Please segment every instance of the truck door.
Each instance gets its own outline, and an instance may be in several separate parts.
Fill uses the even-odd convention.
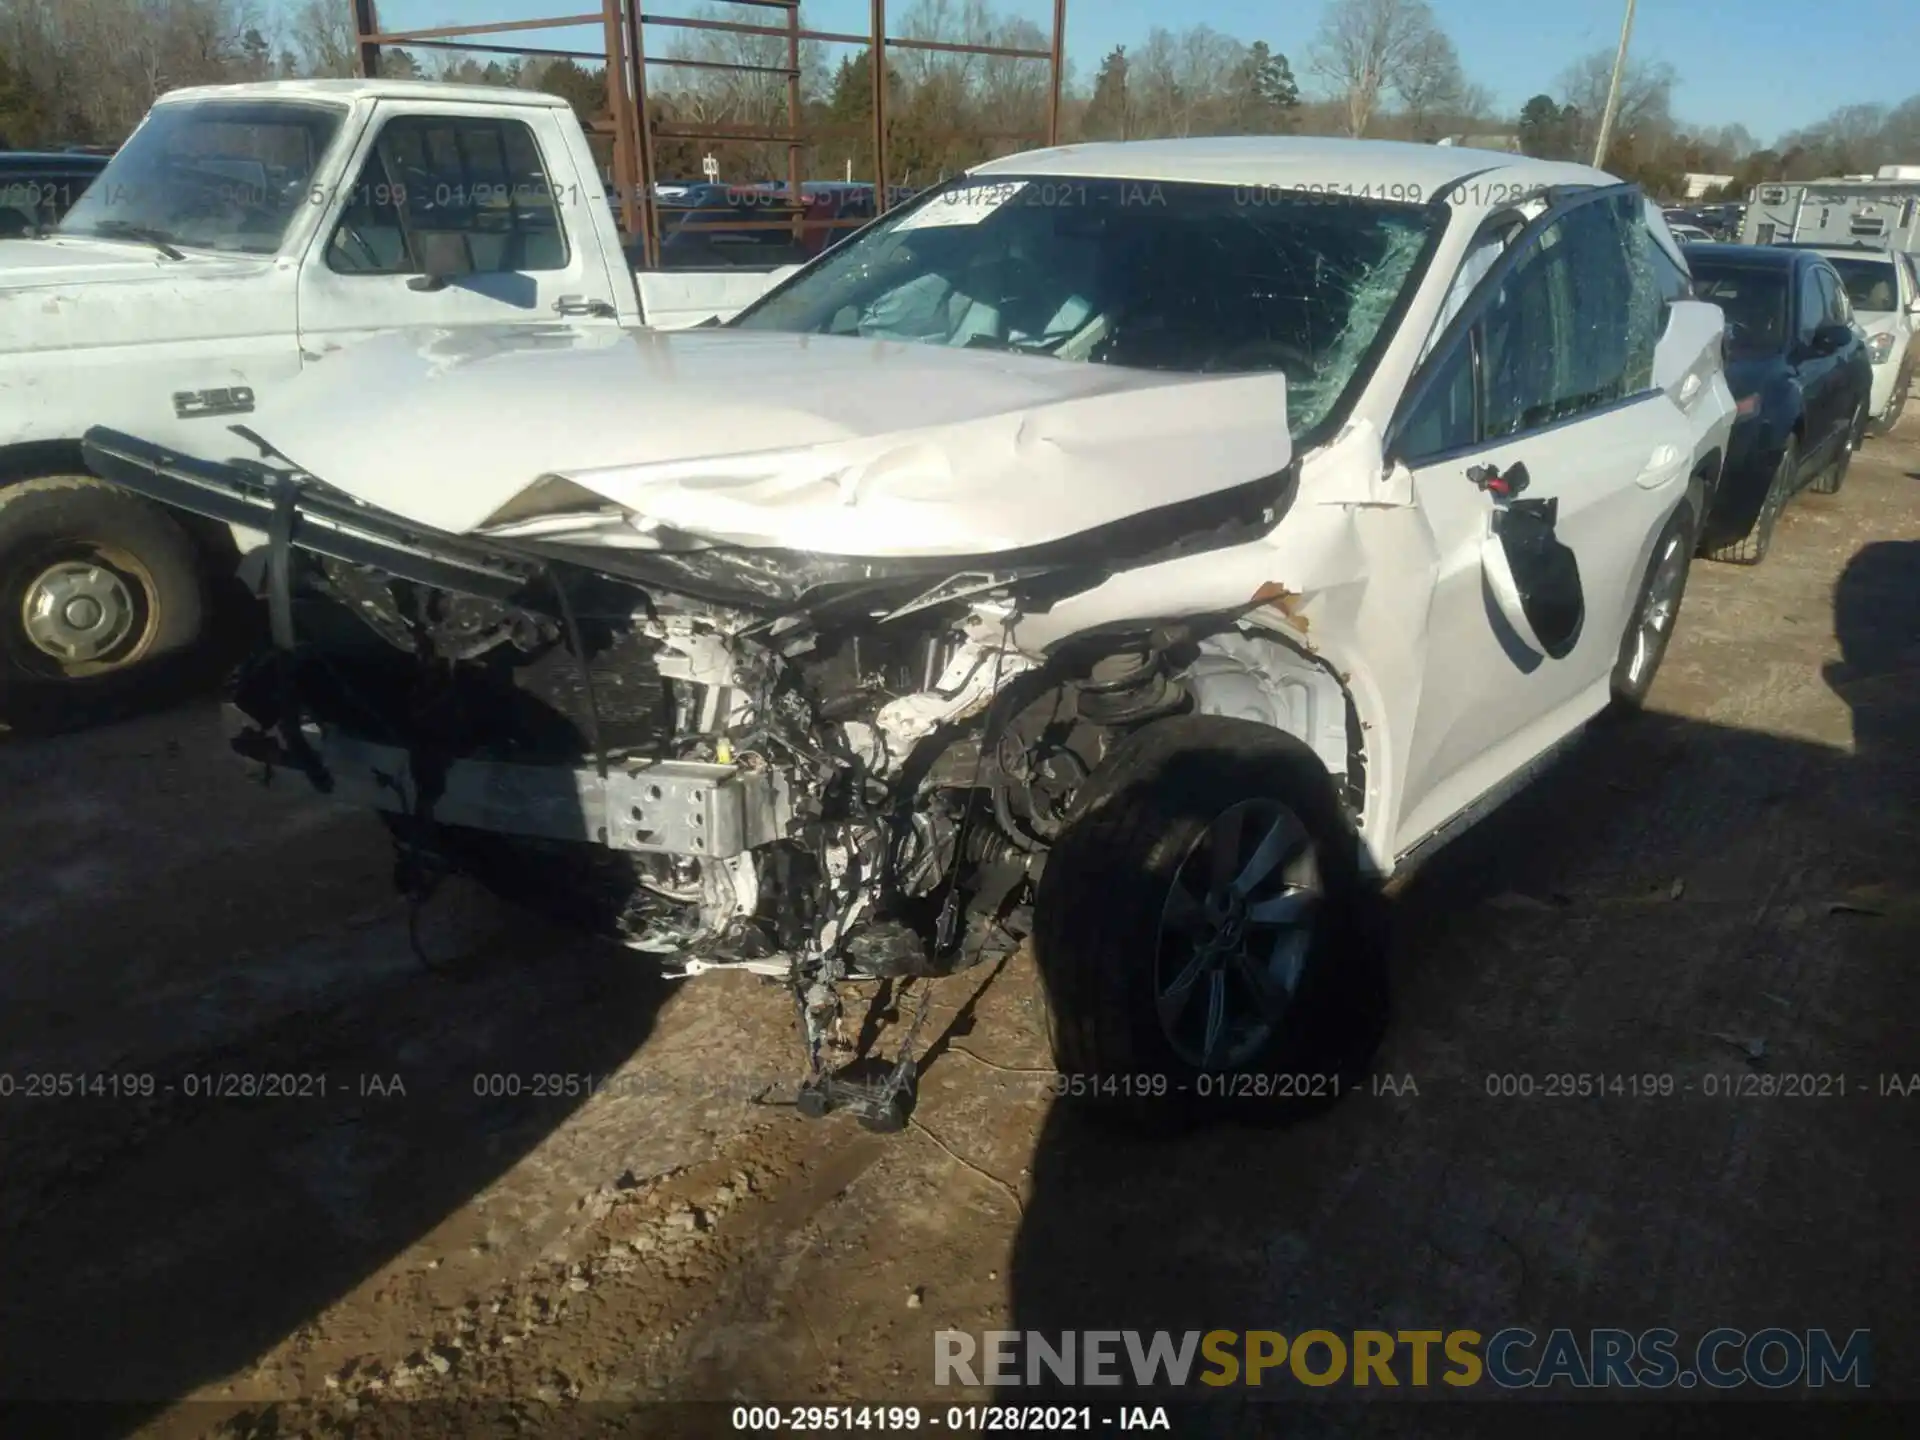
[[[364,135],[345,183],[303,264],[299,290],[299,325],[303,351],[311,358],[370,334],[402,327],[614,324],[613,283],[587,207],[605,202],[600,184],[581,177],[558,126],[572,123],[571,112],[539,106],[382,101]]]

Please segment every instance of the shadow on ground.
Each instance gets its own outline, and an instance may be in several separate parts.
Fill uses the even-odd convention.
[[[1838,581],[1834,619],[1844,658],[1825,677],[1851,709],[1855,752],[1654,713],[1596,728],[1569,760],[1431,863],[1396,901],[1396,1018],[1369,1088],[1285,1132],[1225,1125],[1172,1141],[1125,1140],[1056,1104],[1036,1149],[1032,1194],[1014,1252],[1012,1328],[1024,1331],[1380,1330],[1674,1328],[1688,1345],[1713,1327],[1872,1330],[1877,1398],[1920,1396],[1909,1278],[1920,1271],[1910,1205],[1920,1185],[1919,1100],[1878,1094],[1881,1077],[1920,1073],[1920,645],[1920,541],[1866,545]],[[1350,1429],[1355,1391],[1301,1387],[1283,1368],[1205,1415],[1224,1434],[1251,1421],[1240,1405],[1338,1396],[1288,1419],[1304,1431]],[[1545,1098],[1549,1075],[1674,1076],[1671,1097]],[[1365,1429],[1462,1422],[1460,1407],[1373,1409]],[[1801,1098],[1725,1093],[1792,1076],[1815,1094]],[[1527,1077],[1535,1097],[1500,1096],[1501,1077]],[[1582,894],[1554,894],[1553,876],[1583,875]],[[1078,1391],[1074,1404],[1126,1393]]]
[[[140,727],[10,746],[0,756],[11,833],[0,839],[0,1088],[0,1231],[7,1260],[0,1310],[0,1401],[95,1403],[89,1411],[46,1412],[0,1431],[36,1435],[56,1413],[70,1430],[120,1434],[171,1402],[249,1365],[373,1276],[393,1301],[394,1330],[347,1337],[373,1351],[406,1353],[437,1276],[380,1272],[434,1233],[433,1253],[474,1256],[542,1243],[582,1177],[541,1175],[556,1195],[480,1213],[473,1202],[571,1119],[590,1095],[586,1080],[615,1073],[651,1038],[668,986],[627,951],[563,934],[452,881],[420,916],[392,898],[392,852],[375,820],[314,801],[301,777],[282,773],[271,798],[252,798],[210,719],[188,746]]]

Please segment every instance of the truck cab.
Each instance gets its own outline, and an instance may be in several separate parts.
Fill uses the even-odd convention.
[[[166,95],[50,233],[0,241],[0,351],[0,724],[85,718],[157,682],[196,648],[219,592],[252,540],[164,511],[88,476],[78,454],[79,437],[97,423],[175,439],[186,449],[207,428],[240,426],[276,388],[358,340],[402,328],[683,326],[724,318],[752,301],[785,271],[633,275],[587,138],[565,101],[535,91],[416,82],[317,80],[182,89]],[[499,416],[498,426],[549,423],[540,416]]]

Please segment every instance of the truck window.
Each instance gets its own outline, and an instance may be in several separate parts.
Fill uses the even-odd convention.
[[[293,220],[311,204],[310,177],[345,117],[344,108],[299,102],[221,100],[160,102],[60,222],[59,234],[152,243],[269,256],[279,250]]]
[[[346,206],[327,246],[327,263],[334,272],[350,275],[411,275],[434,271],[453,274],[556,271],[567,268],[570,258],[567,238],[533,132],[524,122],[486,117],[403,116],[387,121],[348,196]]]

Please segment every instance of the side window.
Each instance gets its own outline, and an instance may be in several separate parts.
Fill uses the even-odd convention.
[[[1799,289],[1799,307],[1795,334],[1802,340],[1810,339],[1814,331],[1822,323],[1827,303],[1819,282],[1820,270],[1814,266],[1809,266],[1802,270]]]
[[[1851,302],[1842,283],[1834,273],[1823,269],[1820,273],[1820,282],[1825,300],[1824,317],[1827,323],[1850,323],[1852,319]]]
[[[1568,213],[1537,238],[1504,283],[1485,315],[1485,434],[1490,440],[1555,423],[1637,394],[1649,387],[1662,310],[1658,279],[1641,239],[1637,200],[1630,196],[1597,200]]]
[[[352,190],[327,248],[328,266],[340,274],[400,275],[425,273],[474,274],[562,270],[570,263],[566,235],[533,132],[524,122],[487,117],[401,116],[386,122]]]
[[[1469,447],[1476,442],[1475,381],[1472,358],[1478,332],[1474,330],[1463,343],[1456,344],[1440,362],[1433,385],[1425,390],[1401,427],[1396,448],[1397,455],[1411,466],[1452,451]]]
[[[1663,305],[1693,298],[1692,278],[1651,235],[1642,228],[1641,241]]]

